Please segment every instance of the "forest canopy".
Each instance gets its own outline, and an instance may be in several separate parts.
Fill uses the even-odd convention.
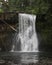
[[[20,11],[29,12],[35,14],[40,14],[38,13],[43,14],[47,13],[48,10],[52,8],[49,8],[52,6],[51,1],[52,0],[0,0],[0,12],[9,12],[7,11],[11,12],[15,11],[14,12],[18,11],[22,12]]]

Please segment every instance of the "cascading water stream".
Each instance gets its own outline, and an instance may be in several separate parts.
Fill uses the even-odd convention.
[[[38,50],[38,41],[36,31],[35,25],[36,19],[36,15],[25,14],[21,14],[20,12],[19,17],[19,37],[21,41],[21,51],[24,52],[37,52]]]
[[[36,28],[35,24],[36,20],[36,15],[32,15],[28,14],[19,13],[19,33],[15,36],[19,38],[15,40],[17,40],[16,44],[20,44],[20,48],[21,50],[18,51],[23,52],[38,52],[38,40],[36,32]],[[12,50],[10,51],[14,51],[15,47],[16,47],[14,43]],[[20,43],[19,42],[20,40]],[[17,45],[17,47],[18,47],[18,46]],[[16,51],[16,50],[15,49],[15,51]]]

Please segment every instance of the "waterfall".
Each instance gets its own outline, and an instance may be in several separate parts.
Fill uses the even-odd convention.
[[[19,30],[19,33],[16,32],[14,38],[13,39],[13,43],[14,43],[12,47],[11,52],[16,52],[14,51],[23,52],[38,52],[38,40],[36,32],[36,28],[35,24],[36,20],[36,15],[32,15],[28,14],[19,13],[19,28],[18,26]],[[18,31],[18,30],[17,29],[17,31]]]
[[[21,44],[21,51],[24,52],[37,52],[38,50],[38,40],[36,32],[36,27],[35,29],[36,25],[35,27],[36,17],[36,15],[25,14],[19,13],[19,36],[18,36],[20,40]]]

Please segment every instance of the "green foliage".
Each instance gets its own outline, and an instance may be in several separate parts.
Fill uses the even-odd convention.
[[[38,13],[42,14],[46,13],[49,8],[49,3],[48,3],[43,0],[9,0],[8,2],[4,2],[3,0],[2,4],[3,2],[3,10],[5,11],[9,8],[8,12],[9,11],[21,11],[28,12],[28,11],[32,13],[38,14]]]
[[[0,9],[0,13],[3,13],[3,11],[4,10]]]

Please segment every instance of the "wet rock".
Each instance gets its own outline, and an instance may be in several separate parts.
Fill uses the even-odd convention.
[[[5,61],[4,60],[0,60],[0,65],[4,65],[5,63]]]

